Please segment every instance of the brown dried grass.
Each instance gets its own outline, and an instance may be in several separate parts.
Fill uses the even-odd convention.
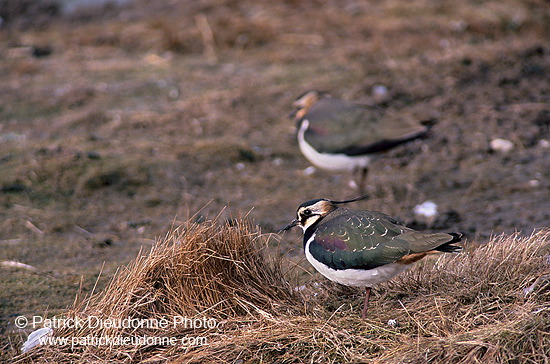
[[[372,301],[367,321],[359,319],[360,300],[356,294],[336,295],[346,291],[334,285],[308,285],[298,293],[290,283],[292,272],[283,270],[282,261],[267,257],[266,248],[272,238],[248,222],[238,219],[222,225],[209,221],[199,224],[189,223],[177,228],[158,241],[149,254],[140,254],[133,263],[119,272],[104,292],[80,301],[67,313],[67,317],[141,318],[206,317],[215,319],[219,326],[200,330],[171,326],[167,329],[146,329],[82,328],[78,330],[63,329],[55,331],[55,336],[134,336],[139,335],[180,337],[194,335],[208,337],[207,345],[193,347],[171,346],[43,346],[17,358],[17,362],[167,362],[182,363],[222,362],[226,363],[265,362],[290,363],[305,362],[334,363],[338,362],[429,363],[545,363],[550,361],[550,262],[550,230],[541,230],[528,237],[517,235],[495,237],[486,244],[468,248],[464,254],[449,254],[418,264],[407,273],[377,289],[378,297]],[[400,326],[390,328],[385,322],[390,318],[396,319]]]
[[[389,283],[386,288],[394,294],[408,295],[408,301],[403,304],[413,323],[414,330],[418,332],[417,336],[386,352],[380,359],[390,361],[396,358],[411,358],[410,363],[440,362],[461,363],[501,363],[506,362],[529,363],[548,363],[550,359],[550,229],[537,231],[527,238],[518,234],[493,237],[487,244],[471,248],[466,252],[455,257],[443,256],[432,266],[428,264],[420,265],[407,274]]]

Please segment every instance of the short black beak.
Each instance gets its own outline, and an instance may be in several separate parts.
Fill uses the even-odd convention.
[[[289,224],[283,228],[279,230],[279,233],[281,233],[294,227],[298,225],[299,221],[295,219]]]

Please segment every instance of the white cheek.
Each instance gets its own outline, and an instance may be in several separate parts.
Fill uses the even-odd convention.
[[[316,222],[322,217],[318,216],[312,216],[306,220],[304,224],[300,224],[300,226],[303,230],[304,231]]]

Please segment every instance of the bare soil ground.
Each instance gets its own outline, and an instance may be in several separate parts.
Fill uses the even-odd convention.
[[[542,0],[468,1],[399,1],[363,2],[337,0],[304,2],[214,0],[161,2],[136,1],[124,7],[110,6],[65,14],[53,3],[37,2],[47,8],[15,8],[12,1],[0,1],[0,171],[0,262],[20,262],[35,268],[0,265],[0,330],[4,359],[14,355],[24,337],[14,329],[13,318],[19,315],[57,314],[70,304],[78,291],[90,292],[102,271],[97,288],[101,289],[117,268],[133,259],[142,247],[147,248],[179,221],[248,216],[266,233],[275,232],[290,220],[300,202],[319,197],[338,199],[354,197],[358,193],[347,185],[351,176],[318,171],[309,176],[303,172],[309,165],[297,148],[292,121],[287,118],[293,98],[310,89],[330,90],[335,97],[372,103],[407,118],[438,118],[429,138],[396,149],[372,164],[368,189],[370,199],[352,206],[383,211],[414,227],[438,231],[461,231],[471,240],[483,243],[493,234],[520,232],[525,235],[550,223],[550,110],[549,55],[550,13],[548,3]],[[300,263],[302,253],[298,232],[284,235],[274,251]],[[412,207],[429,199],[437,203],[440,214],[433,222],[415,216]],[[512,151],[494,151],[489,143],[498,137],[513,142]],[[372,91],[376,85],[386,86],[389,93],[381,100]]]

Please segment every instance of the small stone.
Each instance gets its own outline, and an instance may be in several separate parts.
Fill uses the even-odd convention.
[[[536,179],[534,179],[527,182],[528,186],[532,188],[536,188],[540,186],[540,181]]]
[[[349,180],[348,185],[350,189],[358,189],[359,187],[357,183],[353,180]]]
[[[174,88],[170,90],[168,95],[170,99],[174,99],[174,100],[178,98],[180,93],[179,94],[179,90],[176,88]]]
[[[316,168],[314,166],[310,166],[303,170],[303,174],[306,176],[310,176],[314,174],[316,172]]]
[[[389,319],[387,323],[388,325],[389,326],[390,326],[394,328],[399,326],[399,325],[398,321],[394,319],[390,319],[390,321]]]
[[[374,85],[372,89],[372,93],[374,97],[381,98],[386,97],[388,93],[388,90],[386,86],[382,85]]]
[[[437,210],[438,206],[434,202],[430,201],[427,201],[423,203],[415,206],[413,209],[414,214],[420,216],[430,219],[431,219],[435,218],[438,214]]]
[[[505,139],[499,138],[495,138],[497,139],[493,139],[490,143],[491,150],[504,153],[507,153],[514,149],[514,143],[510,141]]]

